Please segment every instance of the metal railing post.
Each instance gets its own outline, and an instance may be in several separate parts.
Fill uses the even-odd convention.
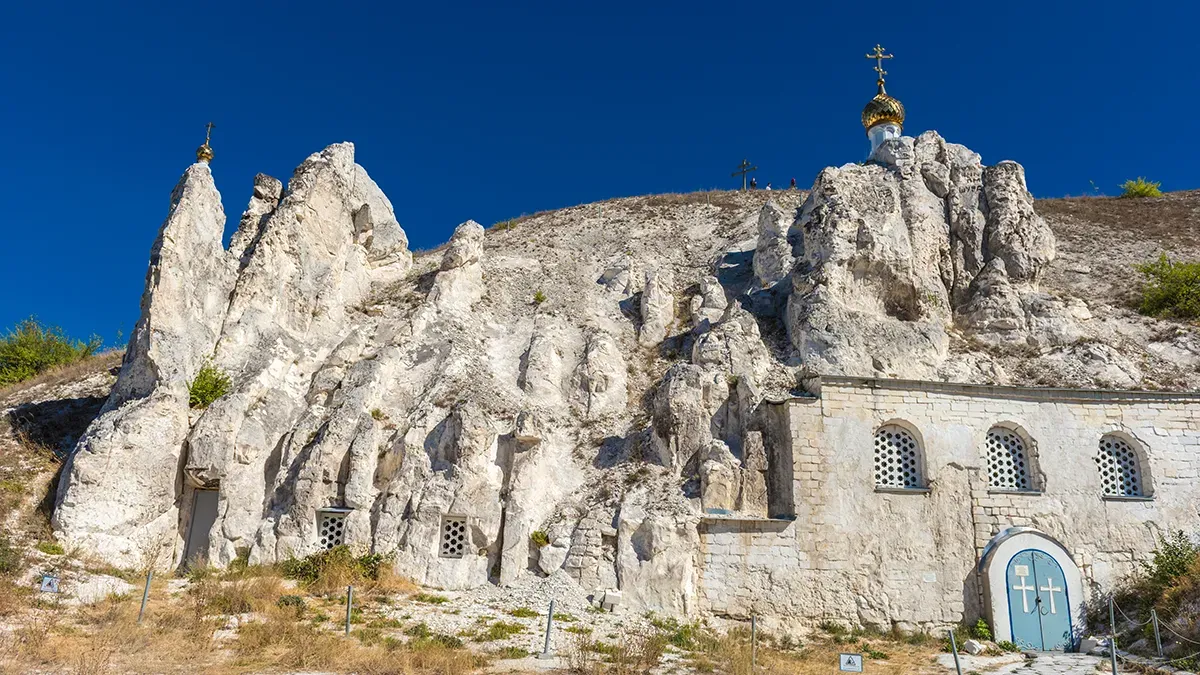
[[[1116,655],[1117,648],[1115,624],[1115,616],[1114,609],[1115,603],[1114,596],[1110,593],[1109,606],[1110,628],[1110,652],[1112,675],[1118,675],[1117,654]]]
[[[1158,658],[1163,658],[1163,651],[1160,634],[1159,624],[1159,620],[1155,609],[1151,608],[1151,617],[1153,624],[1154,636]]]
[[[149,595],[153,574],[153,569],[148,571],[142,600],[137,621],[138,625],[142,622]]]
[[[543,652],[537,657],[540,659],[549,659],[554,657],[551,651],[551,638],[554,616],[554,610],[555,602],[552,598],[550,602],[547,617],[547,623],[545,635]]]
[[[951,644],[957,675],[962,675],[962,671],[959,659],[956,640],[953,629],[948,629],[948,632]]]
[[[351,620],[353,596],[353,586],[349,585],[347,588],[347,596],[345,620],[345,635],[349,636],[351,631]]]
[[[756,615],[752,614],[751,619],[751,669],[753,673],[756,668],[756,650],[757,642],[756,619]]]

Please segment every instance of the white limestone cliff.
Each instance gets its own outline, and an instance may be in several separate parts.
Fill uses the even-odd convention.
[[[413,257],[390,201],[355,161],[352,144],[336,144],[304,160],[286,186],[261,174],[228,250],[220,248],[225,217],[207,165],[190,166],[180,183],[151,258],[141,312],[118,381],[103,412],[81,438],[64,472],[53,522],[58,538],[117,565],[176,567],[184,557],[195,489],[218,489],[219,508],[200,555],[221,567],[239,556],[265,563],[316,552],[321,510],[345,512],[345,544],[393,556],[398,572],[442,589],[517,583],[537,575],[565,574],[589,592],[620,588],[628,607],[677,613],[695,612],[697,522],[711,513],[787,515],[771,495],[775,462],[769,448],[778,425],[761,403],[797,392],[812,374],[828,373],[1006,383],[1020,364],[1068,374],[1069,383],[1139,386],[1169,369],[1168,360],[1089,343],[1088,338],[1123,329],[1093,319],[1085,302],[1040,285],[1055,256],[1055,238],[1035,209],[1020,166],[1007,161],[988,168],[968,149],[928,134],[885,143],[879,163],[825,169],[811,191],[660,196],[591,204],[535,216],[490,231],[467,220],[443,249]],[[232,377],[232,390],[203,410],[188,408],[188,382],[207,360]],[[463,557],[445,557],[440,550],[444,518],[468,520]],[[539,547],[531,537],[540,530],[550,543]],[[1023,349],[1020,363],[1005,354]]]

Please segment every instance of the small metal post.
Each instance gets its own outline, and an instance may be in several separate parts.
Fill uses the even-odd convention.
[[[1156,610],[1152,608],[1151,611],[1151,616],[1153,624],[1154,634],[1157,652],[1159,658],[1163,658],[1163,651],[1160,634],[1159,623]]]
[[[752,614],[751,619],[751,671],[754,672],[756,668],[756,641],[757,637],[756,632],[756,615]]]
[[[1115,630],[1114,597],[1110,593],[1109,605],[1110,627],[1110,652],[1112,675],[1118,675],[1116,631]]]
[[[554,657],[551,651],[551,637],[553,625],[555,600],[551,599],[547,617],[547,623],[544,641],[544,648],[542,653],[537,657],[540,659],[549,659]]]
[[[948,629],[948,632],[951,644],[957,675],[962,675],[962,671],[959,659],[959,656],[957,648],[956,640],[953,629]]]
[[[148,570],[145,586],[137,621],[138,625],[142,622],[145,610],[147,604],[153,576],[153,570]]]
[[[349,585],[347,588],[347,596],[345,620],[345,635],[349,636],[351,631],[351,620],[353,597],[353,586]]]

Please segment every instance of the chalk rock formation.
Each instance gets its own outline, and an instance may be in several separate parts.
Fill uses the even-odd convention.
[[[1054,239],[1047,224],[1037,215],[1020,166],[1010,161],[984,168],[978,155],[929,131],[914,140],[906,137],[885,142],[876,156],[884,162],[828,168],[820,174],[796,224],[803,232],[805,269],[794,272],[786,319],[792,342],[810,368],[823,373],[862,373],[920,379],[934,378],[948,355],[951,329],[956,319],[967,327],[1010,340],[1023,340],[1040,330],[1025,318],[1038,299],[1037,285],[1046,266],[1054,259]]]
[[[694,612],[697,600],[697,530],[701,519],[728,512],[738,517],[789,516],[796,511],[770,491],[792,474],[777,446],[784,434],[762,401],[792,396],[817,373],[1005,382],[1134,387],[1200,380],[1190,364],[1200,363],[1200,337],[1182,328],[1170,335],[1110,318],[1113,313],[1043,284],[1055,258],[1055,239],[1033,206],[1020,166],[1006,161],[988,168],[971,151],[927,134],[885,143],[875,163],[825,169],[811,190],[656,196],[604,202],[523,218],[489,230],[470,220],[457,227],[447,247],[413,257],[389,199],[354,160],[354,146],[340,143],[306,158],[286,185],[260,174],[228,250],[220,248],[225,217],[207,165],[190,166],[181,180],[150,258],[142,313],[111,396],[66,463],[53,522],[59,540],[121,566],[173,568],[199,557],[221,567],[241,556],[262,564],[310,554],[337,543],[390,556],[399,573],[444,589],[520,583],[551,574],[568,577],[591,595],[617,589],[630,611]],[[231,377],[230,391],[206,407],[189,407],[188,383],[207,362]],[[217,491],[212,511],[193,517],[203,490]]]

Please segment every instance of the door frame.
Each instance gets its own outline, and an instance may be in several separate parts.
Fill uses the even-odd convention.
[[[1062,590],[1063,594],[1064,610],[1068,623],[1069,634],[1074,636],[1075,626],[1071,610],[1071,601],[1068,585],[1065,581],[1066,572],[1052,555],[1040,548],[1028,548],[1013,553],[1005,563],[1005,594],[1009,591],[1009,582],[1008,573],[1017,557],[1023,553],[1042,553],[1052,560],[1064,576]],[[1032,575],[1035,591],[1035,597],[1040,598],[1040,589],[1038,583],[1039,576],[1037,572],[1037,558],[1032,556],[1033,575]],[[1013,638],[1015,634],[1013,617],[1015,612],[1010,603],[1008,611],[1009,641],[1016,642]],[[1044,615],[1038,614],[1039,639],[1043,650],[1045,650],[1045,629],[1042,622]],[[1069,639],[1068,648],[1074,648],[1074,638]],[[1011,597],[1006,595],[1010,601]]]
[[[1013,637],[1011,626],[1007,578],[1008,565],[1014,556],[1023,550],[1036,550],[1046,554],[1056,562],[1063,572],[1066,601],[1069,606],[1068,616],[1072,633],[1068,650],[1074,650],[1077,645],[1081,628],[1086,625],[1085,599],[1081,573],[1067,549],[1054,538],[1033,528],[1025,527],[1013,527],[1005,530],[994,537],[985,548],[977,569],[984,592],[985,616],[989,617],[994,637],[998,641],[1012,641]]]

